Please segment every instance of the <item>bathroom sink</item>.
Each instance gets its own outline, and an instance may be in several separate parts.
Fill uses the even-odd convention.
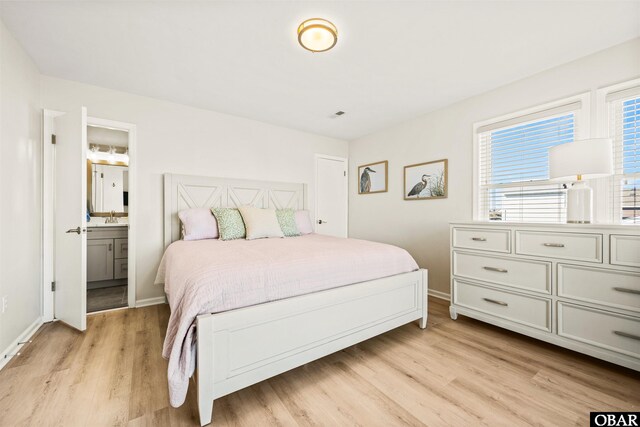
[[[127,227],[129,223],[124,222],[120,223],[96,223],[90,222],[86,225],[89,227]]]
[[[103,217],[91,217],[91,221],[87,222],[87,227],[128,227],[128,217],[119,217],[117,223],[109,223],[105,222],[107,218]]]

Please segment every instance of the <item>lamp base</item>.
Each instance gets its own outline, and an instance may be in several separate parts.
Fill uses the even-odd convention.
[[[572,187],[567,190],[567,223],[578,224],[587,224],[591,223],[592,217],[592,189],[583,181],[578,181],[572,185]]]

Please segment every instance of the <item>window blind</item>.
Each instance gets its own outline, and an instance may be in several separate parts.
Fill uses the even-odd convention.
[[[640,224],[640,86],[608,94],[606,98],[608,114],[609,134],[613,145],[614,175],[610,178],[611,210],[611,221],[616,222],[621,222],[625,224]]]
[[[577,131],[577,118],[582,103],[576,102],[564,106],[501,122],[502,126],[486,125],[478,128],[479,172],[478,209],[480,220],[529,222],[564,222],[566,218],[565,192],[562,184],[549,182],[548,149],[556,145],[572,142],[575,138]]]

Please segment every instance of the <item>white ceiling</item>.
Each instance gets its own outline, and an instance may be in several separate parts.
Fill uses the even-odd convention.
[[[164,2],[86,2],[80,1],[0,2],[0,13],[6,25],[33,58],[44,74],[218,111],[339,138],[352,139],[633,38],[640,36],[640,1],[480,1],[425,2],[381,1],[321,2],[294,1]],[[297,45],[296,26],[309,17],[323,17],[337,24],[340,40],[331,52],[312,54]],[[339,109],[347,112],[340,118],[329,118]]]

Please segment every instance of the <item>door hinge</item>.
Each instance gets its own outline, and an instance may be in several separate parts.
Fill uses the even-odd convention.
[[[104,174],[102,172],[100,175],[100,178],[104,178]]]
[[[51,144],[55,145],[56,143],[56,136],[57,135],[53,134],[51,136]]]
[[[51,291],[54,292],[56,291],[56,283],[57,282],[53,281],[51,283]]]
[[[344,175],[346,178],[346,171],[344,171]]]

